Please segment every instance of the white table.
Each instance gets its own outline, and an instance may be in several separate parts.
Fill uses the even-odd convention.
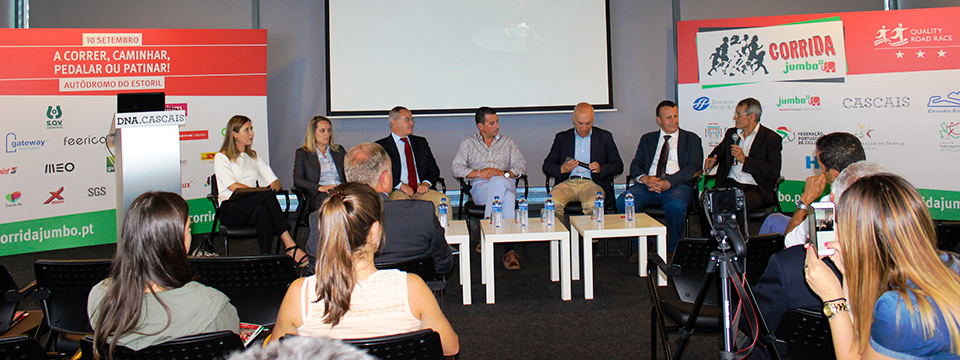
[[[459,248],[460,276],[460,282],[462,286],[462,296],[464,305],[471,305],[472,301],[471,284],[470,255],[470,242],[469,231],[465,220],[451,220],[445,230],[445,234],[446,242],[452,245],[456,244]]]
[[[487,304],[495,304],[494,269],[496,265],[493,254],[494,243],[544,241],[551,241],[550,249],[551,267],[551,281],[561,281],[561,300],[571,300],[570,266],[570,237],[567,229],[559,222],[551,226],[547,226],[538,219],[529,219],[529,226],[521,226],[511,219],[505,219],[502,227],[498,228],[492,226],[488,220],[481,220],[482,252],[482,281],[486,284]],[[557,253],[558,246],[560,255],[558,259]]]
[[[593,299],[593,259],[592,244],[594,239],[599,238],[657,236],[657,253],[666,260],[666,227],[646,214],[637,212],[634,222],[625,221],[625,215],[617,214],[609,214],[604,216],[604,223],[599,223],[591,219],[589,215],[570,217],[570,233],[573,255],[572,274],[573,280],[579,280],[579,256],[576,242],[582,234],[583,240],[584,264],[584,293],[585,299]],[[647,242],[645,238],[641,238],[639,242],[639,259],[638,264],[639,276],[647,277]],[[658,271],[658,283],[661,287],[666,285],[666,276],[662,271]]]

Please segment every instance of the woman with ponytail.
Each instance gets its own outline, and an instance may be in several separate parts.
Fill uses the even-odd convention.
[[[307,336],[325,336],[339,339],[376,337],[397,334],[429,328],[439,333],[445,355],[453,355],[459,352],[458,338],[442,313],[432,293],[419,276],[395,270],[377,270],[374,265],[374,256],[382,240],[383,203],[381,197],[367,184],[347,183],[330,190],[329,195],[319,209],[321,234],[317,254],[316,275],[294,281],[289,288],[281,306],[272,338],[277,338],[287,334]]]
[[[239,333],[239,319],[235,308],[223,293],[194,281],[194,275],[186,254],[190,247],[191,239],[187,203],[179,195],[167,192],[147,192],[136,198],[127,211],[109,278],[102,281],[91,290],[88,299],[87,312],[94,330],[94,359],[111,358],[116,346],[121,345],[136,350],[185,336],[225,330]]]

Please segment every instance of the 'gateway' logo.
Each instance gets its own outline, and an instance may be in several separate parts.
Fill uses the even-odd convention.
[[[19,150],[39,150],[43,146],[44,146],[47,140],[18,140],[16,134],[11,132],[7,134],[5,138],[6,142],[5,147],[6,153],[15,153]]]
[[[842,102],[843,106],[848,109],[882,108],[891,108],[910,107],[910,97],[893,97],[889,96],[887,97],[865,97],[845,98]]]

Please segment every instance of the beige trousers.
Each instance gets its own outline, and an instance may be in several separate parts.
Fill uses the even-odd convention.
[[[580,200],[584,215],[588,215],[593,212],[595,195],[599,192],[603,193],[603,189],[598,185],[589,179],[567,179],[554,187],[550,193],[554,200],[557,218],[562,219],[564,212],[564,207],[567,203]]]

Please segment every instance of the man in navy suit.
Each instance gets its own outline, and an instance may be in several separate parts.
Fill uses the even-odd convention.
[[[693,190],[696,185],[693,180],[699,170],[703,157],[701,138],[693,133],[679,128],[678,106],[672,101],[665,100],[656,105],[656,122],[661,130],[644,134],[641,138],[630,168],[630,176],[638,182],[626,190],[635,196],[634,206],[637,211],[649,205],[663,205],[667,227],[668,242],[667,251],[672,254],[681,237],[686,220],[688,206],[693,199]],[[625,209],[625,192],[617,198],[617,209],[622,213]]]
[[[435,269],[438,274],[447,274],[453,267],[453,256],[446,242],[444,231],[440,226],[433,207],[430,202],[409,199],[403,200],[390,200],[388,194],[392,189],[391,163],[388,154],[378,143],[362,143],[348,150],[344,161],[347,181],[368,184],[384,198],[384,238],[375,256],[375,263],[380,264],[413,259],[425,255],[430,255],[434,260]],[[305,248],[310,256],[310,269],[315,269],[315,257],[319,240],[318,212],[310,214],[311,233]]]
[[[782,138],[767,127],[760,125],[762,110],[760,102],[753,98],[745,98],[738,103],[734,115],[735,127],[727,130],[721,143],[716,146],[704,162],[704,173],[718,165],[715,188],[728,187],[737,187],[743,191],[747,212],[751,212],[755,209],[773,205],[779,200],[774,192],[774,187],[780,176],[782,157]]]
[[[557,183],[550,193],[555,201],[557,218],[562,220],[565,206],[570,201],[580,201],[584,214],[591,214],[594,208],[594,200],[598,191],[606,195],[613,195],[612,183],[614,178],[623,171],[623,164],[613,137],[610,132],[594,126],[594,108],[586,103],[578,103],[573,113],[573,128],[556,134],[551,150],[543,162],[542,169],[544,173],[557,179]]]
[[[396,106],[388,113],[391,135],[376,141],[389,155],[392,167],[392,190],[389,197],[394,200],[407,199],[415,199],[432,201],[435,208],[444,198],[449,205],[449,197],[435,190],[437,181],[440,176],[440,170],[427,140],[423,137],[412,135],[415,122],[411,112],[406,107]]]

